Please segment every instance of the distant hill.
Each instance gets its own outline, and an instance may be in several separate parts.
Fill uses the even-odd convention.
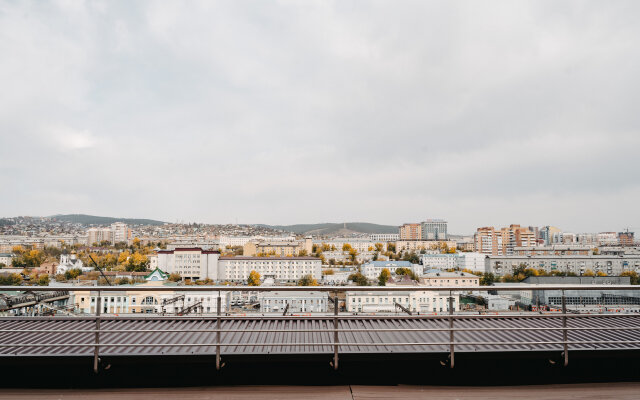
[[[66,221],[74,223],[79,223],[85,225],[108,225],[117,222],[122,222],[128,225],[161,225],[165,222],[155,220],[147,219],[118,218],[94,216],[82,214],[71,214],[67,215],[54,215],[49,218],[54,218],[59,221]]]
[[[283,225],[260,225],[268,228],[292,232],[299,234],[324,235],[358,233],[398,233],[398,226],[381,225],[377,224],[358,222],[354,222],[352,223],[331,223],[309,224]]]

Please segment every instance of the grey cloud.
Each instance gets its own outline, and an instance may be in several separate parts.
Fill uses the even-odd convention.
[[[0,3],[0,72],[4,88],[0,96],[0,169],[5,185],[22,189],[0,199],[3,215],[75,212],[211,222],[282,223],[357,220],[394,224],[431,217],[449,218],[452,231],[471,232],[477,225],[513,223],[558,225],[575,230],[613,230],[640,225],[634,199],[640,192],[636,157],[640,142],[639,89],[638,4],[632,1],[606,2],[587,1],[393,2],[127,2]],[[589,211],[611,202],[617,205],[609,213],[586,217]]]

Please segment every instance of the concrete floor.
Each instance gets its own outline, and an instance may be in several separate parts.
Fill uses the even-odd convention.
[[[322,399],[345,400],[388,399],[396,398],[409,400],[418,399],[443,400],[512,399],[595,399],[640,399],[640,383],[598,383],[593,384],[540,385],[536,386],[461,387],[445,386],[345,386],[250,386],[216,387],[166,388],[113,389],[0,389],[0,399],[32,400],[49,399],[74,400],[84,399],[101,400],[105,399],[162,400],[176,399],[195,400],[284,399]]]

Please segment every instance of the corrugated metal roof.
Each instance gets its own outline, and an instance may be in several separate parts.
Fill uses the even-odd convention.
[[[195,344],[216,344],[216,318],[212,317],[179,319],[174,317],[106,317],[100,322],[103,330],[122,330],[126,332],[101,332],[100,342],[106,344],[168,344],[160,347],[131,346],[117,347],[113,346],[101,347],[100,354],[111,356],[192,355],[215,354],[215,346],[189,346]],[[221,354],[333,354],[333,332],[323,331],[333,329],[334,320],[330,317],[253,317],[222,318],[221,329],[234,331],[221,333],[222,343],[239,345],[221,347]],[[349,331],[339,333],[340,353],[449,353],[449,331],[403,331],[399,329],[448,329],[449,322],[446,317],[355,316],[339,319],[339,329]],[[562,351],[562,343],[542,343],[532,344],[524,342],[556,342],[562,340],[562,331],[550,329],[561,327],[562,319],[537,316],[528,318],[501,316],[487,318],[455,317],[454,328],[489,328],[494,330],[482,331],[455,331],[455,352]],[[0,357],[23,356],[93,356],[93,346],[72,347],[76,344],[93,344],[96,337],[92,332],[56,332],[66,330],[92,330],[96,322],[89,319],[50,317],[31,318],[0,318],[0,330],[9,330],[0,334],[0,344],[60,344],[64,346],[28,347],[18,346],[0,347]],[[619,350],[640,349],[640,330],[605,331],[592,328],[638,327],[639,316],[628,316],[612,318],[590,317],[569,318],[568,327],[585,329],[568,332],[569,341],[638,341],[630,344],[569,344],[569,350]],[[538,328],[532,331],[515,331],[506,329],[523,327]],[[19,332],[28,329],[50,329],[54,332]],[[206,330],[197,332],[162,332],[181,329]],[[305,343],[301,346],[284,346],[285,343]],[[283,332],[255,332],[261,330],[279,330]],[[478,344],[456,344],[462,342],[478,342]],[[437,343],[443,344],[420,345],[415,343]],[[365,346],[361,343],[374,343],[374,346]],[[378,331],[374,329],[393,329],[390,331]],[[404,343],[397,347],[389,343]],[[295,332],[295,330],[308,330],[311,332]]]

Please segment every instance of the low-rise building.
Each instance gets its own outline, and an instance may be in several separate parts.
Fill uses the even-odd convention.
[[[328,312],[328,305],[329,299],[327,293],[315,291],[304,291],[269,292],[261,292],[258,296],[261,312],[269,313],[270,312],[277,312],[282,313],[286,309],[288,313],[306,313],[317,312],[324,313]]]
[[[449,272],[436,269],[428,270],[420,277],[420,283],[426,286],[430,286],[453,287],[457,286],[462,287],[479,286],[479,277],[469,273],[458,271]]]
[[[416,290],[407,291],[393,290],[388,291],[376,291],[366,292],[354,291],[346,293],[346,309],[350,312],[379,313],[377,312],[403,312],[399,305],[413,312],[428,313],[449,312],[449,292],[443,292]],[[454,311],[459,310],[459,295],[453,294],[453,303]]]
[[[394,241],[394,242],[400,239],[400,237],[399,233],[380,233],[376,234],[370,234],[368,238],[372,241],[379,242],[389,242]]]
[[[0,253],[0,264],[4,264],[4,266],[9,267],[12,265],[12,262],[15,257],[16,256],[12,253]]]
[[[361,272],[367,279],[374,280],[378,279],[379,276],[383,269],[388,269],[392,273],[398,268],[409,268],[412,272],[418,276],[422,274],[423,270],[422,266],[418,264],[413,264],[409,261],[371,261],[373,262],[366,263],[361,266]]]
[[[217,313],[217,298],[220,293],[216,291],[198,292],[192,292],[180,291],[180,287],[170,282],[148,282],[143,284],[130,286],[130,290],[124,291],[101,291],[101,314],[153,313],[178,313],[192,305],[205,313]],[[97,304],[98,292],[90,289],[73,291],[74,305],[79,312],[95,314]],[[221,310],[226,311],[229,297],[228,293],[222,293],[221,298]],[[140,290],[140,286],[159,286],[158,290]],[[181,299],[165,305],[164,300]],[[172,287],[173,290],[160,290],[160,286],[165,287]]]
[[[512,274],[514,269],[522,265],[526,268],[542,269],[548,272],[557,271],[565,273],[572,273],[579,276],[582,275],[589,270],[594,273],[600,272],[612,276],[617,276],[626,271],[633,271],[640,272],[640,255],[632,254],[625,254],[620,256],[602,255],[582,255],[560,256],[551,255],[547,256],[488,256],[486,259],[486,266],[487,272],[491,272],[497,275]]]

